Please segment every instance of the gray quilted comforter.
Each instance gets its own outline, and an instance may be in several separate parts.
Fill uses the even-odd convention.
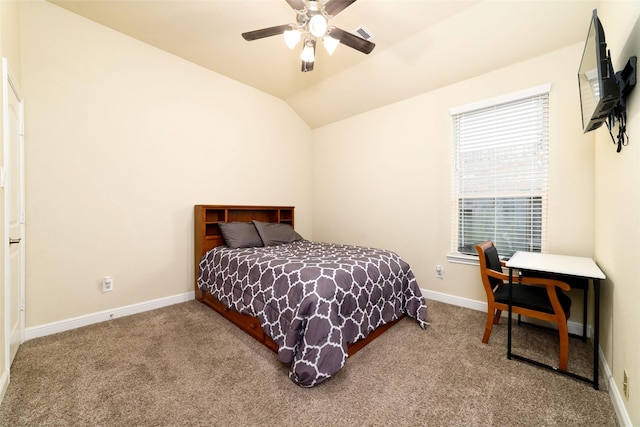
[[[222,246],[209,251],[201,260],[198,287],[240,313],[258,317],[264,331],[279,347],[278,357],[280,361],[290,365],[290,378],[299,385],[310,387],[324,381],[343,367],[347,359],[347,345],[365,337],[376,328],[398,318],[403,312],[416,319],[421,327],[425,328],[426,306],[410,266],[393,252],[370,248],[313,242],[304,240],[276,246],[235,249]]]

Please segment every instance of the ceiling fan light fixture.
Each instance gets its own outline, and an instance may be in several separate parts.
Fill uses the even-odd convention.
[[[332,37],[328,35],[325,35],[323,39],[323,44],[329,55],[332,55],[333,53],[336,49],[340,42],[339,40]]]
[[[329,55],[333,54],[338,45],[341,44],[368,55],[376,45],[368,40],[372,37],[369,31],[359,28],[356,35],[333,26],[329,26],[329,21],[336,15],[358,0],[285,0],[296,13],[296,19],[295,23],[274,26],[242,33],[242,36],[247,42],[277,35],[282,35],[286,44],[290,49],[294,49],[302,39],[302,47],[300,55],[302,61],[301,72],[313,71],[317,44],[321,39]]]
[[[299,31],[294,29],[290,29],[292,30],[286,30],[283,34],[286,45],[291,49],[293,49],[297,44],[301,38],[301,35]]]
[[[305,62],[314,62],[315,58],[314,49],[312,43],[306,42],[304,47],[300,56],[300,59]]]
[[[312,35],[316,37],[320,37],[324,36],[328,28],[328,24],[326,18],[321,14],[317,14],[310,18],[308,26],[309,30]]]

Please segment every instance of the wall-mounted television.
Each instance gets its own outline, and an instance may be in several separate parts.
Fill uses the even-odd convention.
[[[578,73],[582,119],[582,126],[585,133],[599,128],[608,118],[613,110],[620,101],[621,93],[606,45],[604,29],[597,15],[597,10],[594,10],[587,37]]]

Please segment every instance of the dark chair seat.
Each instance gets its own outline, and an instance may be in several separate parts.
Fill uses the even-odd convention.
[[[521,285],[515,284],[512,288],[512,305],[516,306],[547,313],[553,314],[554,310],[549,299],[546,288],[526,285]],[[504,304],[508,304],[508,285],[500,285],[494,292],[495,301]],[[570,311],[572,300],[562,290],[556,289],[558,299],[563,310],[567,315]]]

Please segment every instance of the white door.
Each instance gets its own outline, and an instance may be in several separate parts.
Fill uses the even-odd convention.
[[[23,341],[24,331],[24,230],[24,117],[23,103],[17,83],[9,71],[7,60],[3,58],[3,87],[4,134],[3,138],[5,163],[4,170],[4,222],[6,240],[5,245],[5,333],[8,338],[5,351],[9,367],[13,361],[20,345]]]

